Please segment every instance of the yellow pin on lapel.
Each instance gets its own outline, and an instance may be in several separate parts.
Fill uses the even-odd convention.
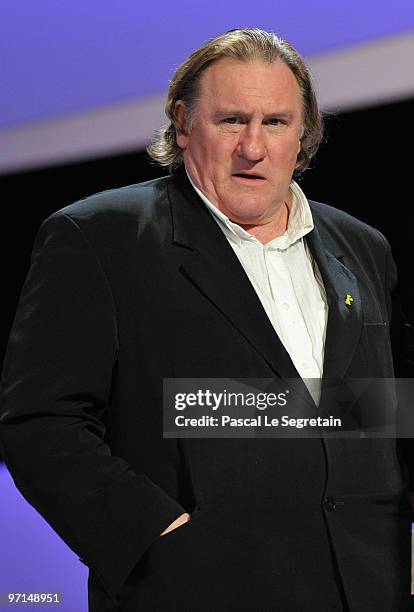
[[[345,300],[346,305],[351,306],[353,301],[353,297],[349,294],[347,294]]]

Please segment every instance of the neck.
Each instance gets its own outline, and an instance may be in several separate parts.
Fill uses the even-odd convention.
[[[288,226],[289,214],[289,208],[286,201],[279,212],[278,216],[267,223],[261,225],[247,224],[239,224],[242,228],[254,236],[263,244],[264,244],[284,234]]]

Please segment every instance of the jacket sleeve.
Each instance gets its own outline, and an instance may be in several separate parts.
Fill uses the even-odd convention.
[[[395,376],[398,378],[414,378],[414,331],[412,322],[408,320],[401,303],[400,295],[398,290],[397,273],[396,265],[392,256],[389,244],[387,242],[386,282],[386,286],[388,301],[387,305],[391,324],[390,332],[392,345]]]
[[[36,237],[29,273],[22,290],[6,353],[1,385],[0,434],[3,456],[17,487],[29,503],[34,506],[68,545],[95,574],[108,594],[112,595],[124,582],[144,552],[169,524],[186,510],[143,474],[136,474],[125,460],[113,455],[104,440],[106,411],[111,391],[111,378],[116,367],[118,348],[116,318],[110,288],[95,253],[77,225],[71,218],[60,212],[53,215],[43,223]]]
[[[414,378],[414,329],[412,324],[407,318],[402,306],[398,289],[398,275],[396,265],[392,255],[390,246],[387,240],[381,235],[386,247],[385,286],[387,302],[387,307],[390,323],[390,334],[393,358],[394,374],[397,379],[406,379],[396,381],[398,405],[396,420],[399,430],[397,441],[397,450],[408,487],[410,491],[414,492],[414,452],[413,441],[411,437],[405,437],[405,424],[408,423],[409,431],[412,431],[413,419],[412,415],[413,411],[412,382]],[[410,493],[411,504],[414,508],[414,494]]]

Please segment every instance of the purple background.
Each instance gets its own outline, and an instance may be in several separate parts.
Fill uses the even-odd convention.
[[[137,0],[3,0],[0,12],[0,80],[2,92],[0,98],[0,128],[11,127],[23,122],[37,120],[164,92],[174,70],[190,52],[208,39],[230,28],[255,26],[274,31],[291,41],[305,55],[321,53],[404,31],[414,27],[414,0],[349,0],[345,2],[334,0],[282,0],[228,0],[216,3],[209,0],[164,0],[148,3]]]
[[[61,592],[63,596],[63,605],[27,605],[0,606],[1,610],[46,610],[60,612],[86,612],[88,608],[87,603],[87,569],[44,520],[24,499],[16,488],[4,464],[0,465],[0,592]]]

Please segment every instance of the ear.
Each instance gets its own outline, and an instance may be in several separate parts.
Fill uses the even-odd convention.
[[[178,100],[175,104],[174,110],[177,121],[176,130],[176,140],[178,145],[182,150],[186,149],[188,142],[188,135],[185,131],[186,113],[186,108],[185,104],[183,100]]]
[[[299,136],[298,142],[297,157],[300,154],[302,146],[302,140],[304,133],[304,126],[302,126],[301,129]],[[297,168],[299,164],[299,162],[297,162],[295,168]]]

